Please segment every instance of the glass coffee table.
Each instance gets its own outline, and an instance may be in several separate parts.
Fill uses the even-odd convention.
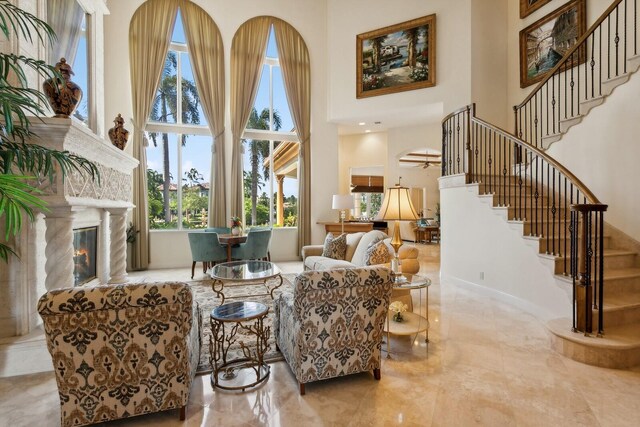
[[[211,334],[209,340],[210,362],[213,369],[211,376],[211,385],[226,390],[244,390],[258,385],[267,379],[270,374],[270,367],[264,362],[264,355],[270,347],[268,341],[270,334],[270,327],[263,324],[270,309],[265,304],[247,301],[239,301],[221,305],[213,309],[210,314]],[[239,341],[243,357],[232,359],[228,358],[229,349],[239,339],[236,335],[242,330],[251,342],[255,341],[255,348],[246,345],[244,341]]]
[[[420,290],[419,304],[418,313],[410,312],[405,312],[401,313],[403,320],[400,322],[393,320],[394,313],[391,311],[388,312],[384,328],[386,335],[387,358],[391,358],[390,342],[389,337],[390,334],[407,336],[416,335],[412,341],[416,339],[418,334],[422,332],[426,332],[425,342],[429,344],[429,338],[428,334],[429,326],[429,296],[428,289],[431,284],[431,280],[425,276],[420,275],[402,274],[394,277],[393,282],[394,289],[406,289],[411,290],[416,289]],[[422,289],[426,289],[426,304],[424,316],[422,314]]]
[[[212,289],[221,300],[220,306],[225,302],[224,288],[232,286],[240,283],[244,285],[254,282],[258,285],[264,286],[268,292],[263,294],[255,295],[249,295],[253,297],[270,295],[273,300],[273,292],[283,284],[283,280],[280,269],[273,263],[268,261],[248,260],[221,263],[214,266],[208,271],[213,280]],[[267,285],[267,281],[274,278],[278,281],[277,285],[271,288]],[[226,298],[244,298],[248,295],[228,297]]]

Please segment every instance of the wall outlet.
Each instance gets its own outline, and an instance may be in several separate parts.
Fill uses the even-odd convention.
[[[479,276],[480,280],[484,280],[484,272],[480,272]]]

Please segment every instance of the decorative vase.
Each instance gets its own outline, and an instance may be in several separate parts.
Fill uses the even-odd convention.
[[[62,80],[56,77],[48,79],[43,83],[43,90],[55,114],[54,117],[69,118],[80,102],[83,94],[81,88],[75,83],[70,80],[73,73],[71,66],[67,64],[65,58],[61,58],[60,62],[56,63],[55,68],[59,71],[62,76]]]
[[[232,231],[231,229],[232,235],[237,236],[241,234],[241,228],[239,227],[232,227]]]
[[[119,113],[114,120],[115,126],[108,131],[108,135],[110,139],[112,144],[121,150],[124,150],[128,139],[129,134],[128,130],[124,128],[124,120]]]

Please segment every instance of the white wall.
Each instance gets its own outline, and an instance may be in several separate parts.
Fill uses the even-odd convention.
[[[403,0],[401,4],[380,0],[327,0],[328,8],[329,96],[329,119],[336,122],[357,121],[362,118],[393,116],[400,114],[420,116],[421,112],[427,117],[431,106],[436,105],[448,112],[466,104],[470,101],[470,4],[471,0],[456,0],[454,7],[449,0]],[[435,87],[361,99],[356,99],[356,35],[402,22],[436,13],[436,46],[437,66]]]
[[[350,168],[382,166],[384,168],[385,186],[393,185],[389,180],[387,172],[387,132],[373,132],[364,134],[346,135],[339,137],[338,158],[339,194],[345,194],[350,192]],[[336,218],[335,213],[329,218]],[[327,202],[331,204],[331,198]]]
[[[588,187],[601,202],[610,205],[604,220],[640,242],[640,220],[638,214],[640,210],[640,170],[637,163],[640,158],[640,145],[638,139],[640,128],[637,105],[640,98],[640,74],[634,73],[626,84],[618,87],[606,100],[604,104],[591,110],[581,123],[569,129],[560,141],[556,142],[549,148],[548,153],[567,167]]]
[[[327,173],[326,166],[337,164],[337,128],[327,121],[327,31],[326,26],[327,6],[325,2],[309,0],[302,1],[278,0],[263,2],[252,0],[236,0],[232,2],[221,0],[205,1],[194,1],[209,13],[220,29],[225,50],[226,94],[226,172],[230,183],[231,159],[230,85],[230,50],[233,36],[242,23],[255,16],[270,15],[283,19],[299,31],[306,43],[310,54],[311,68],[311,181],[312,195],[311,208],[312,240],[319,243],[324,236],[324,228],[314,223],[330,216],[332,212],[330,203],[326,203],[336,191],[338,186],[338,176],[334,173]],[[132,129],[131,120],[132,116],[130,70],[128,51],[128,34],[130,18],[144,0],[119,1],[109,0],[108,4],[111,14],[105,17],[105,40],[106,128],[112,127],[111,119],[120,113],[126,118],[128,127]],[[151,267],[169,266],[173,259],[167,259],[166,254],[174,252],[173,239],[159,235],[151,237]],[[296,238],[287,232],[274,234],[272,247],[295,245]],[[182,238],[178,240],[182,251],[187,243],[186,234],[182,231]],[[272,259],[279,260],[272,251]],[[230,194],[230,184],[226,192]],[[131,146],[126,149],[131,153]]]
[[[466,285],[477,285],[485,288],[498,298],[507,299],[542,319],[570,317],[571,311],[570,284],[560,283],[554,278],[549,267],[543,265],[535,250],[526,244],[522,236],[522,230],[512,229],[505,220],[503,215],[498,215],[489,204],[481,201],[477,196],[477,187],[472,190],[464,186],[449,188],[442,188],[457,180],[456,176],[441,178],[440,182],[441,214],[441,233],[443,237],[441,245],[441,280]],[[480,278],[484,272],[484,279]]]

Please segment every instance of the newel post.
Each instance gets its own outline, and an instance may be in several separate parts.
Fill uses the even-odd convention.
[[[465,149],[467,169],[466,170],[466,183],[469,184],[473,182],[474,171],[473,164],[473,155],[471,147],[471,117],[475,117],[475,104],[472,104],[466,107],[466,138]]]

